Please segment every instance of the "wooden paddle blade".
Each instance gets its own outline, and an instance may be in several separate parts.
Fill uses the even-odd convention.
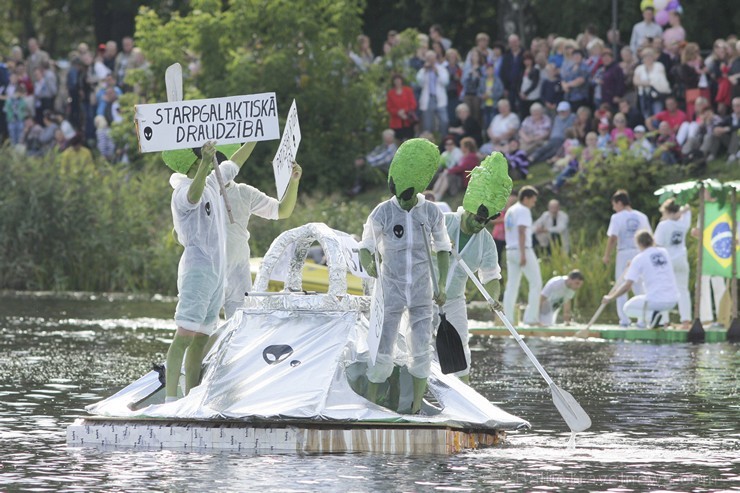
[[[171,65],[166,69],[165,78],[167,97],[168,102],[173,102],[182,101],[184,96],[183,89],[182,68],[179,62]]]
[[[437,332],[436,343],[436,347],[441,369],[444,374],[459,372],[467,368],[467,362],[465,356],[464,348],[459,334],[455,328],[446,318],[445,314],[440,314],[440,325]]]
[[[589,416],[571,394],[552,383],[550,387],[554,404],[564,419],[566,423],[573,432],[579,432],[584,431],[590,428],[592,423]]]

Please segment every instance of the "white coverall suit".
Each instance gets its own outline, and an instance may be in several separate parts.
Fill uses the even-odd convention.
[[[171,207],[174,225],[178,240],[185,248],[179,262],[177,283],[179,300],[176,308],[175,319],[178,326],[188,330],[210,335],[216,328],[219,313],[224,300],[224,288],[226,257],[225,207],[215,175],[212,171],[207,177],[202,198],[195,204],[191,204],[187,197],[190,185],[193,180],[182,174],[176,173],[171,176],[170,183],[174,190],[172,196]],[[230,161],[225,161],[219,166],[224,180],[232,180],[239,171],[238,165]]]
[[[379,383],[386,381],[393,371],[393,355],[403,311],[408,308],[411,330],[409,341],[410,356],[408,370],[413,377],[424,379],[430,375],[432,323],[432,293],[431,276],[426,245],[421,235],[431,231],[433,252],[450,251],[451,245],[445,226],[443,214],[435,204],[426,201],[422,194],[417,194],[418,203],[408,212],[402,209],[395,197],[379,204],[371,213],[364,227],[361,247],[375,254],[376,250],[380,253],[381,265],[380,279],[385,301],[382,333],[375,365],[368,367],[367,377],[370,382]]]
[[[248,223],[252,214],[266,219],[277,220],[278,216],[279,201],[248,185],[231,182],[227,186],[226,190],[228,199],[231,206],[234,223],[230,223],[227,218],[226,229],[227,233],[226,252],[227,263],[226,268],[225,300],[224,309],[226,319],[231,318],[237,308],[243,305],[245,293],[251,290],[252,282],[249,260],[250,256]]]
[[[459,207],[456,213],[445,213],[445,221],[448,234],[455,248],[468,266],[474,272],[478,272],[479,279],[483,285],[495,279],[501,279],[501,269],[498,262],[498,256],[495,244],[491,235],[484,229],[472,235],[461,251],[459,250],[460,240],[460,226],[464,209]],[[453,255],[450,260],[450,266],[446,286],[447,302],[442,306],[447,319],[455,328],[459,334],[463,345],[467,365],[467,369],[453,374],[459,377],[468,375],[470,371],[471,355],[468,343],[468,324],[465,291],[468,275]],[[438,327],[439,323],[438,311],[435,307],[435,313],[433,328]]]

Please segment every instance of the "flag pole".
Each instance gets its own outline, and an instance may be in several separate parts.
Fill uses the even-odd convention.
[[[731,229],[733,242],[731,252],[731,284],[732,312],[731,321],[726,334],[728,341],[740,341],[740,321],[738,318],[738,298],[737,267],[737,250],[735,242],[737,241],[737,188],[732,183],[731,200]]]
[[[698,228],[699,232],[698,239],[698,246],[696,276],[694,308],[694,320],[687,336],[689,342],[704,342],[705,338],[705,332],[702,324],[700,315],[701,291],[701,281],[703,261],[704,245],[703,239],[704,235],[705,209],[705,199],[704,195],[705,189],[705,183],[702,181],[699,188],[699,197]]]

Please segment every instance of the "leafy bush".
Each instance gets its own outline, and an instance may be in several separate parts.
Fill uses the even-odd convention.
[[[168,240],[172,226],[169,210],[168,173],[160,166],[147,168],[135,174],[123,167],[113,167],[101,159],[94,169],[64,171],[60,169],[53,154],[40,159],[21,157],[3,148],[2,170],[10,185],[0,189],[0,277],[0,287],[15,289],[47,289],[60,290],[173,292],[176,278],[177,260],[180,253],[174,242]]]
[[[155,78],[149,101],[165,101],[163,75],[167,66],[181,61],[185,72],[185,99],[206,98],[275,91],[281,115],[285,116],[292,100],[296,98],[302,131],[302,140],[298,158],[304,169],[304,190],[320,190],[328,193],[347,186],[354,177],[353,159],[378,142],[382,112],[378,110],[376,79],[356,73],[347,54],[347,48],[360,32],[363,0],[297,2],[249,0],[232,0],[224,11],[222,2],[214,0],[192,1],[192,10],[184,16],[174,14],[168,19],[161,18],[151,9],[143,8],[137,18],[137,44],[144,50]],[[271,163],[278,141],[258,145],[251,162],[264,163],[258,166],[248,164],[240,173],[243,179],[268,193],[275,193]],[[134,132],[133,126],[128,124],[128,132]]]
[[[618,188],[628,190],[633,208],[643,212],[656,221],[659,216],[657,212],[657,199],[653,193],[662,184],[680,181],[685,172],[679,165],[669,166],[659,161],[648,161],[630,156],[611,155],[593,166],[587,168],[569,182],[558,197],[570,216],[570,223],[588,231],[594,231],[606,227],[613,212],[611,205],[611,197]],[[546,199],[550,196],[544,195],[541,199]]]

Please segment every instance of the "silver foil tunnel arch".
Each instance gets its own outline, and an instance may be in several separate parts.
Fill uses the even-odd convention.
[[[342,247],[333,230],[323,223],[309,223],[302,226],[283,232],[272,243],[264,257],[259,272],[256,277],[254,287],[255,292],[263,292],[267,291],[271,274],[286,250],[294,244],[295,250],[290,260],[285,289],[291,291],[302,291],[302,272],[309,248],[316,240],[320,244],[324,251],[329,274],[329,280],[328,295],[343,296],[347,294],[347,269],[345,257],[342,251]]]

